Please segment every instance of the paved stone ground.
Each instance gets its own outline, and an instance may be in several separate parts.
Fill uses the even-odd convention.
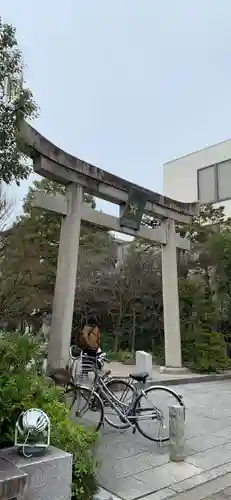
[[[214,494],[208,497],[204,497],[206,498],[203,500],[230,500],[231,498],[231,487],[229,487]]]
[[[216,378],[231,378],[231,371],[227,371],[222,374],[199,374],[188,371],[179,373],[166,373],[160,371],[160,366],[156,365],[153,365],[152,374],[152,381],[159,383],[178,383],[176,382],[182,383],[182,381],[186,379],[187,383],[190,383],[190,380],[196,381],[209,380],[207,379],[213,380]],[[109,364],[105,364],[104,370],[111,369],[113,376],[126,377],[130,373],[134,373],[138,371],[135,365],[126,365],[120,362],[113,361]]]
[[[186,446],[187,456],[185,462],[179,463],[169,462],[168,446],[164,445],[161,449],[156,444],[144,438],[137,432],[134,436],[130,429],[122,432],[105,426],[102,435],[102,442],[99,452],[99,456],[102,460],[102,465],[99,477],[100,486],[113,494],[115,499],[133,500],[141,498],[145,500],[162,500],[173,497],[179,498],[187,491],[204,483],[211,481],[231,472],[231,382],[228,380],[216,382],[182,385],[173,388],[183,395],[187,409],[186,420]],[[206,499],[212,498],[218,500],[230,494],[230,489]],[[205,498],[207,493],[205,489],[203,497],[195,496],[194,499]],[[230,478],[223,488],[231,485],[231,473]]]

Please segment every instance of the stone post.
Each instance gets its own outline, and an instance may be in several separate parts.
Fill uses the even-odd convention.
[[[162,246],[162,278],[163,296],[164,318],[164,330],[165,352],[165,366],[171,368],[182,368],[181,347],[180,322],[179,311],[178,277],[177,270],[177,257],[176,244],[175,221],[171,219],[167,219],[162,223],[162,227],[166,230],[167,240],[167,244]]]
[[[149,376],[148,377],[148,378],[152,378],[152,355],[144,351],[136,351],[136,369],[137,373],[140,372],[147,372]]]
[[[75,294],[79,243],[81,219],[81,206],[83,199],[83,188],[75,184],[70,184],[67,188],[66,195],[68,206],[68,214],[63,218],[61,230],[56,278],[51,325],[51,331],[48,349],[48,372],[51,368],[64,367],[68,364],[73,312]]]
[[[169,439],[170,437],[169,446],[169,457],[170,461],[174,461],[176,462],[183,461],[185,457],[185,439],[184,435],[185,417],[185,407],[178,405],[174,405],[169,407]]]

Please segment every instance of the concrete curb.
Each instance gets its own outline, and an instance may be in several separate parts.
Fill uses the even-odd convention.
[[[218,374],[210,374],[206,375],[196,374],[192,376],[186,376],[179,378],[171,378],[171,377],[163,379],[148,379],[145,384],[140,384],[142,383],[135,382],[135,386],[144,388],[145,387],[149,387],[155,385],[162,386],[166,386],[183,385],[199,383],[204,382],[211,382],[216,381],[231,380],[231,372],[226,373]],[[124,380],[129,376],[115,375],[112,372],[112,378],[120,379]]]
[[[205,481],[199,485],[189,489],[183,492],[173,494],[168,500],[210,500],[211,496],[217,494],[222,493],[223,490],[230,487],[231,483],[231,473],[225,473],[219,476],[216,479],[212,479]],[[217,498],[221,498],[220,496]]]
[[[176,385],[184,385],[194,383],[207,382],[220,381],[227,380],[231,380],[231,372],[228,373],[219,374],[215,374],[201,375],[200,374],[193,376],[189,377],[187,375],[183,377],[178,379],[174,378],[175,379],[171,378],[160,380],[161,379],[155,380],[156,379],[148,380],[145,385],[148,387],[154,385],[163,385],[167,386]]]
[[[188,485],[185,484],[181,491],[177,491],[177,487],[181,485],[181,483],[175,483],[161,490],[155,490],[151,493],[140,496],[134,498],[134,500],[168,500],[210,500],[210,497],[215,494],[223,491],[231,485],[231,472],[220,471],[218,466],[204,474],[200,474],[197,476],[193,476],[181,482],[184,483],[188,483]],[[119,497],[107,490],[100,487],[100,491],[93,498],[93,500],[125,500],[125,497]],[[216,477],[212,477],[213,473]],[[211,472],[211,477],[208,476]]]

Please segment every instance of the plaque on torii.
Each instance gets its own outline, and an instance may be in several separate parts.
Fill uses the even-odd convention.
[[[132,229],[135,231],[139,231],[144,212],[145,206],[148,200],[148,197],[144,190],[140,189],[140,190],[132,186],[128,194],[128,198],[126,203],[120,205],[120,226]]]

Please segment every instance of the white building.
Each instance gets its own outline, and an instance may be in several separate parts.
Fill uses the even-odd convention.
[[[225,206],[225,211],[227,216],[231,216],[231,139],[214,145],[171,161],[164,164],[163,169],[163,179],[164,195],[183,202],[190,202],[199,201],[203,203],[211,202],[215,203],[219,201],[219,205]]]

